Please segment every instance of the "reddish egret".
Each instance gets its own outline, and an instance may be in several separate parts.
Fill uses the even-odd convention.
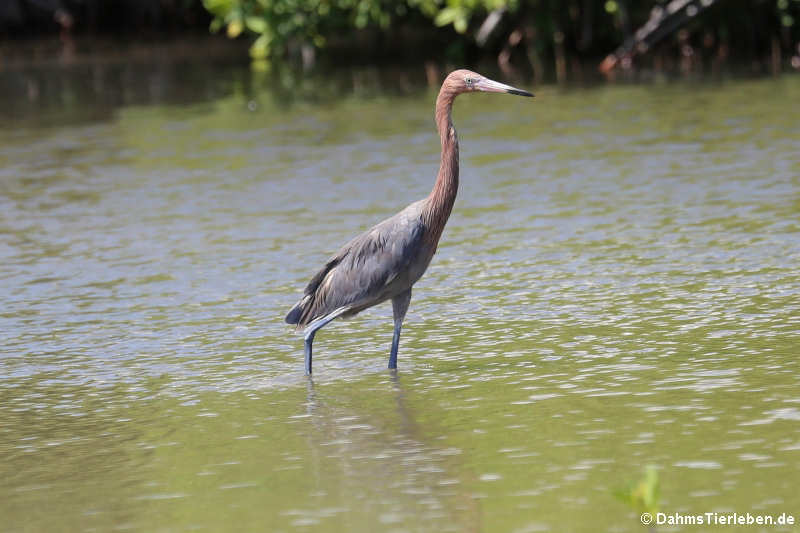
[[[455,70],[444,80],[436,101],[435,118],[442,145],[440,168],[433,189],[427,197],[414,203],[345,244],[311,280],[305,289],[303,297],[286,316],[286,322],[304,328],[305,373],[312,374],[312,346],[315,333],[335,318],[352,316],[365,309],[390,299],[393,307],[394,329],[388,367],[395,370],[402,323],[410,302],[412,285],[423,275],[437,248],[438,242],[451,212],[457,194],[459,170],[458,140],[451,117],[452,102],[461,93],[477,91],[507,93],[531,97],[531,93],[491,80],[468,70]]]

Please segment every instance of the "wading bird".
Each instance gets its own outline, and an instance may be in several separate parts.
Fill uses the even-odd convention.
[[[317,331],[336,318],[352,316],[367,308],[391,299],[393,308],[394,330],[388,367],[395,370],[402,324],[411,299],[412,287],[426,270],[437,248],[438,243],[455,201],[459,179],[459,162],[458,141],[451,117],[452,104],[458,94],[476,91],[506,93],[531,97],[531,93],[491,80],[469,70],[456,70],[448,75],[442,85],[436,101],[435,118],[442,146],[440,167],[433,189],[427,197],[414,203],[345,244],[311,280],[305,289],[303,297],[286,316],[285,321],[304,329],[305,373],[312,374],[312,344]]]

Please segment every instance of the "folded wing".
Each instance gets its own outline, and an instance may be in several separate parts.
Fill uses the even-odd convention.
[[[325,265],[311,280],[305,289],[303,297],[286,316],[286,322],[301,327],[342,307],[349,309],[342,316],[349,316],[392,297],[410,287],[415,280],[409,279],[409,273],[421,251],[425,227],[420,217],[412,210],[407,209],[382,222],[349,242],[327,261]]]

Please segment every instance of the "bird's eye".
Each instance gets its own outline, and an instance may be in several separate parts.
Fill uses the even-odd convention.
[[[469,77],[465,78],[465,80],[466,86],[472,86],[473,82],[474,82],[473,78]]]

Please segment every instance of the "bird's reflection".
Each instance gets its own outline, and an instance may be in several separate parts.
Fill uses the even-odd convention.
[[[467,477],[460,462],[460,450],[446,445],[446,437],[421,428],[416,419],[417,406],[425,404],[425,417],[431,417],[430,406],[405,386],[402,376],[394,371],[376,383],[318,386],[310,377],[307,382],[306,414],[309,421],[307,437],[309,469],[313,477],[310,508],[313,513],[315,496],[329,505],[331,498],[335,498],[354,527],[371,523],[410,527],[425,523],[427,527],[438,524],[444,530],[472,531],[480,529],[480,501],[462,481]]]

